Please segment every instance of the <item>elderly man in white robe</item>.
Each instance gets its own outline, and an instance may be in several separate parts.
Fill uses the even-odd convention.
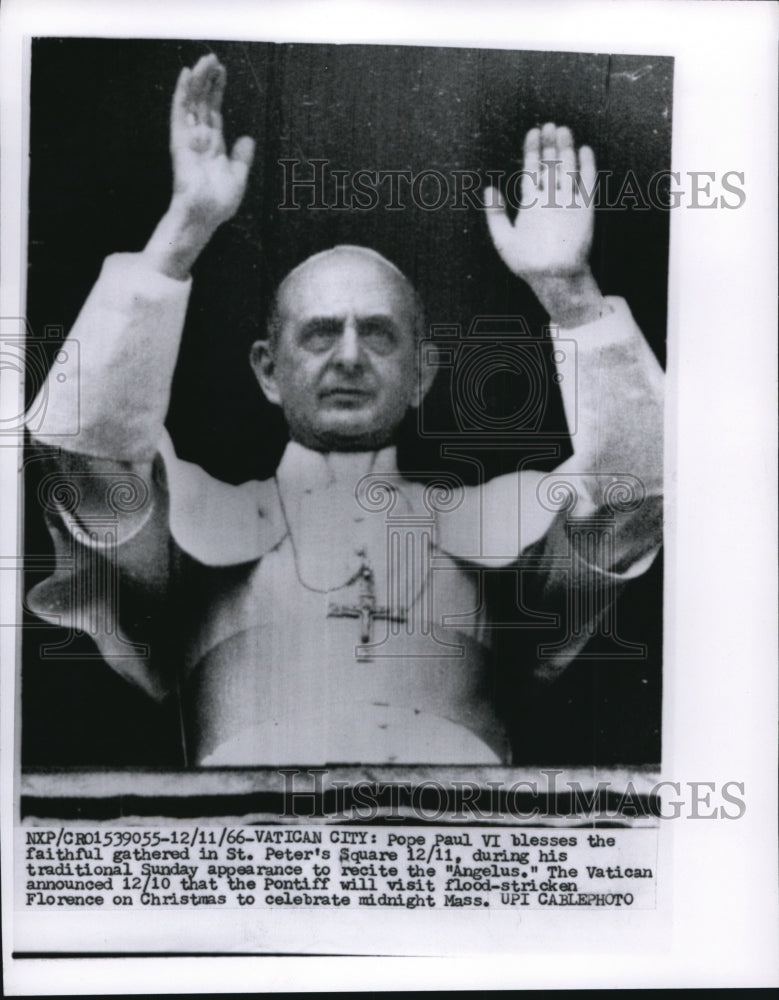
[[[495,248],[507,267],[530,286],[555,324],[577,343],[577,372],[560,383],[568,421],[577,420],[573,456],[550,477],[524,469],[472,488],[449,482],[445,498],[399,475],[393,439],[408,409],[420,406],[435,373],[418,362],[422,320],[418,298],[408,279],[392,263],[368,248],[340,245],[301,262],[279,286],[266,338],[253,344],[250,361],[265,396],[282,409],[291,437],[274,478],[231,487],[178,458],[163,427],[191,283],[190,269],[217,228],[239,210],[255,147],[247,136],[225,149],[220,112],[226,74],[214,55],[181,72],[171,109],[173,192],[170,206],[142,253],[110,256],[70,335],[80,347],[81,384],[49,378],[44,419],[33,430],[38,444],[57,447],[59,480],[70,492],[55,491],[46,515],[60,560],[58,571],[31,591],[30,605],[43,619],[90,632],[109,666],[156,699],[179,698],[187,761],[190,765],[255,765],[349,763],[511,763],[505,707],[495,703],[490,632],[479,581],[484,567],[520,565],[529,552],[549,594],[591,589],[590,618],[575,628],[565,621],[559,649],[530,667],[552,678],[574,658],[621,584],[647,569],[659,548],[662,465],[662,377],[658,364],[622,300],[602,297],[588,265],[595,215],[574,180],[590,191],[596,174],[592,150],[575,149],[569,129],[548,124],[527,133],[522,207],[512,222],[496,189],[485,192],[487,219]],[[186,608],[183,666],[160,663],[144,641],[145,611],[156,603]],[[572,553],[566,523],[606,509],[611,529],[585,552]],[[626,472],[635,488],[629,502],[609,506],[607,494]],[[563,484],[576,495],[562,511],[548,501]],[[72,426],[78,406],[78,434],[64,439],[61,428]]]

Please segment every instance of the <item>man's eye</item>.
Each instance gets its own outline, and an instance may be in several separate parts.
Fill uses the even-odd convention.
[[[372,350],[378,353],[388,353],[394,347],[396,339],[395,329],[390,322],[368,320],[360,323],[359,328],[359,335],[362,341]]]
[[[301,343],[309,350],[315,352],[320,352],[328,350],[332,347],[340,333],[340,328],[339,324],[321,323],[308,325],[303,331],[301,337]]]

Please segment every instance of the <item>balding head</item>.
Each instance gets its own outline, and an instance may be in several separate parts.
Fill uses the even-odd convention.
[[[318,450],[367,450],[388,444],[409,407],[418,405],[433,376],[426,371],[421,381],[417,368],[417,340],[424,328],[421,304],[409,280],[391,263],[372,249],[343,245],[310,257],[288,274],[279,287],[269,323],[269,341],[254,344],[251,362],[267,398],[283,408],[293,439]]]
[[[423,302],[410,281],[400,269],[380,253],[370,248],[348,244],[342,244],[314,254],[304,260],[289,272],[277,287],[267,322],[268,340],[271,349],[275,348],[286,310],[296,305],[301,294],[317,294],[317,289],[329,283],[334,274],[337,279],[342,275],[348,282],[365,283],[385,282],[389,287],[395,287],[411,306],[413,314],[413,327],[415,336],[420,339],[426,331],[426,322]]]

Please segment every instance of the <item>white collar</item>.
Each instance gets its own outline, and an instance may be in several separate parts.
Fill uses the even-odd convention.
[[[373,571],[377,597],[387,604],[388,557],[387,544],[387,512],[399,502],[406,513],[413,512],[414,485],[403,481],[397,469],[396,449],[391,447],[374,452],[345,453],[341,452],[319,453],[291,441],[286,449],[276,473],[283,517],[290,535],[298,580],[309,589],[330,593],[354,580],[367,561]],[[374,476],[382,487],[377,491],[373,490]]]
[[[285,493],[323,489],[335,484],[345,484],[352,488],[363,477],[371,473],[389,473],[397,476],[396,448],[392,446],[377,451],[359,452],[317,452],[291,440],[287,446],[277,469],[276,476]]]

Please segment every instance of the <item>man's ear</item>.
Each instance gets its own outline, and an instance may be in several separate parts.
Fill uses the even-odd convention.
[[[437,366],[426,361],[419,355],[415,391],[411,403],[412,408],[416,409],[420,407],[424,398],[434,382],[437,372]]]
[[[258,340],[253,343],[250,352],[250,364],[264,394],[270,403],[280,406],[280,396],[275,377],[275,360],[273,352],[268,341],[264,340]]]

